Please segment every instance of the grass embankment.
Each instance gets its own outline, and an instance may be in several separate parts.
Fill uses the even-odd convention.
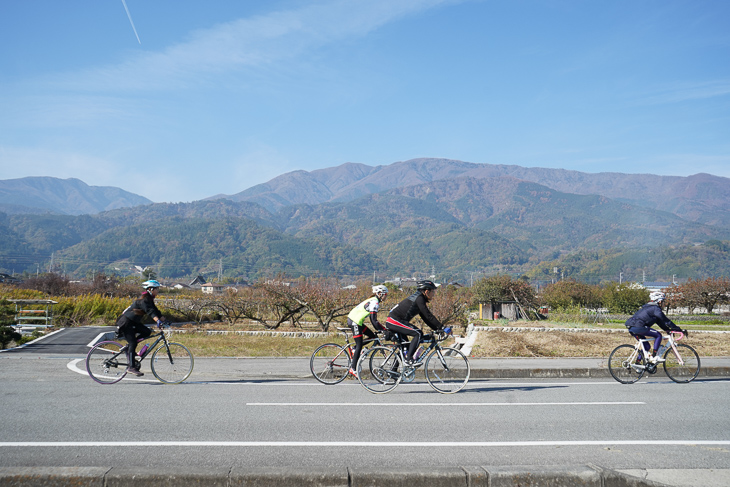
[[[470,355],[474,357],[606,357],[615,346],[625,343],[632,343],[631,337],[626,333],[563,331],[531,331],[509,332],[490,326],[490,330],[480,332]],[[344,343],[343,335],[335,333],[311,338],[270,336],[229,335],[209,335],[202,331],[187,330],[186,334],[175,334],[173,339],[187,345],[196,357],[307,357],[320,345],[327,342]],[[692,334],[683,341],[695,348],[701,356],[730,356],[730,334],[698,333]],[[584,328],[596,330],[603,328],[621,328],[621,325],[611,324],[601,326],[558,322],[543,321],[539,322],[510,322],[504,325],[508,328],[521,327],[559,328]],[[708,328],[727,330],[727,326],[708,326]],[[287,330],[280,331],[316,331],[303,329]],[[690,325],[679,324],[684,328],[695,329]],[[501,322],[488,322],[493,325]]]

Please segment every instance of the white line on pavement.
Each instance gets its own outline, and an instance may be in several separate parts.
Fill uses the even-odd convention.
[[[357,406],[365,406],[369,407],[376,406],[444,406],[448,407],[459,406],[467,406],[471,407],[480,406],[566,406],[589,405],[646,405],[646,402],[532,402],[518,403],[498,402],[486,403],[471,402],[435,403],[421,402],[415,403],[399,402],[381,403],[333,402],[289,403],[277,402],[265,403],[246,403],[246,406],[289,406],[293,407],[312,406],[334,406],[338,407]]]
[[[389,446],[412,447],[541,447],[568,446],[608,446],[615,445],[638,446],[694,446],[699,445],[730,446],[730,441],[720,440],[637,440],[553,441],[546,441],[480,442],[459,441],[453,442],[418,442],[406,441],[402,442],[334,441],[67,441],[45,442],[41,441],[33,442],[0,442],[0,448],[25,447],[341,447],[380,447]]]

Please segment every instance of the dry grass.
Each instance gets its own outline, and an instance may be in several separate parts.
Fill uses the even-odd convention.
[[[632,339],[626,332],[572,331],[531,331],[507,332],[497,329],[492,329],[480,332],[470,355],[474,357],[604,357],[619,344],[632,343]],[[230,334],[226,335],[209,335],[202,331],[194,331],[189,328],[185,334],[175,334],[173,340],[183,343],[198,357],[308,357],[319,345],[330,342],[345,344],[342,334],[333,333],[326,337],[298,338],[275,336],[257,336]],[[697,331],[683,341],[694,347],[701,356],[730,356],[730,334],[701,333]],[[521,326],[546,327],[564,327],[563,323],[535,322],[510,322],[509,327]],[[298,329],[290,331],[313,331]],[[446,342],[443,346],[449,346],[450,342]],[[610,328],[618,328],[614,325]]]
[[[251,336],[230,334],[226,335],[208,335],[204,333],[191,333],[176,336],[172,339],[181,343],[190,349],[194,356],[199,357],[286,357],[309,356],[318,346],[328,342],[332,342],[344,344],[342,337],[338,339],[334,336],[330,338],[299,338],[268,336]]]
[[[470,356],[479,357],[606,357],[614,347],[624,343],[633,344],[633,339],[626,333],[548,331],[507,332],[499,330],[480,331]],[[730,334],[695,333],[682,341],[694,347],[700,356],[730,356]]]

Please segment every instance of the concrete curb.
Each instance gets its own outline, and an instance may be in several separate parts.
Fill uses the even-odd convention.
[[[0,467],[0,485],[16,487],[34,486],[43,487],[127,487],[143,485],[153,487],[209,487],[236,487],[240,486],[263,487],[379,487],[385,485],[392,487],[409,487],[414,484],[423,487],[579,487],[669,487],[664,484],[593,465],[532,467],[526,466],[492,466],[397,468],[268,468],[230,468],[76,467]]]
[[[506,379],[529,378],[611,378],[610,371],[606,368],[579,368],[561,367],[559,368],[535,368],[487,369],[479,369],[471,368],[470,379]],[[702,366],[697,377],[726,377],[730,376],[730,367],[724,366],[716,366],[708,367]],[[668,378],[660,366],[655,374],[645,374],[642,380],[652,376]]]

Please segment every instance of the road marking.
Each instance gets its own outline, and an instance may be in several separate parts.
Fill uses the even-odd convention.
[[[85,366],[84,362],[84,368],[83,370],[76,367],[79,362],[85,361],[85,359],[75,359],[68,363],[67,364],[67,368],[72,371],[90,378]],[[130,381],[149,382],[154,383],[158,382],[157,379],[147,379],[132,377],[125,377],[121,381]]]
[[[646,405],[646,402],[534,402],[514,403],[502,402],[480,403],[470,402],[442,403],[424,402],[412,403],[400,402],[380,403],[366,402],[368,403],[346,402],[322,402],[300,403],[287,403],[277,402],[265,403],[246,403],[246,406],[282,406],[286,407],[327,406],[345,407],[352,406],[405,406],[409,407],[416,406],[443,406],[447,407],[462,406],[467,406],[471,407],[480,406],[567,406],[590,405]]]
[[[546,447],[565,446],[613,446],[617,445],[634,446],[695,446],[699,445],[730,446],[730,441],[720,440],[636,440],[554,441],[539,441],[471,442],[467,441],[451,442],[426,442],[406,441],[402,442],[364,441],[211,441],[66,441],[44,442],[40,441],[32,442],[0,442],[0,448],[37,447],[380,447],[389,446],[412,447]]]

